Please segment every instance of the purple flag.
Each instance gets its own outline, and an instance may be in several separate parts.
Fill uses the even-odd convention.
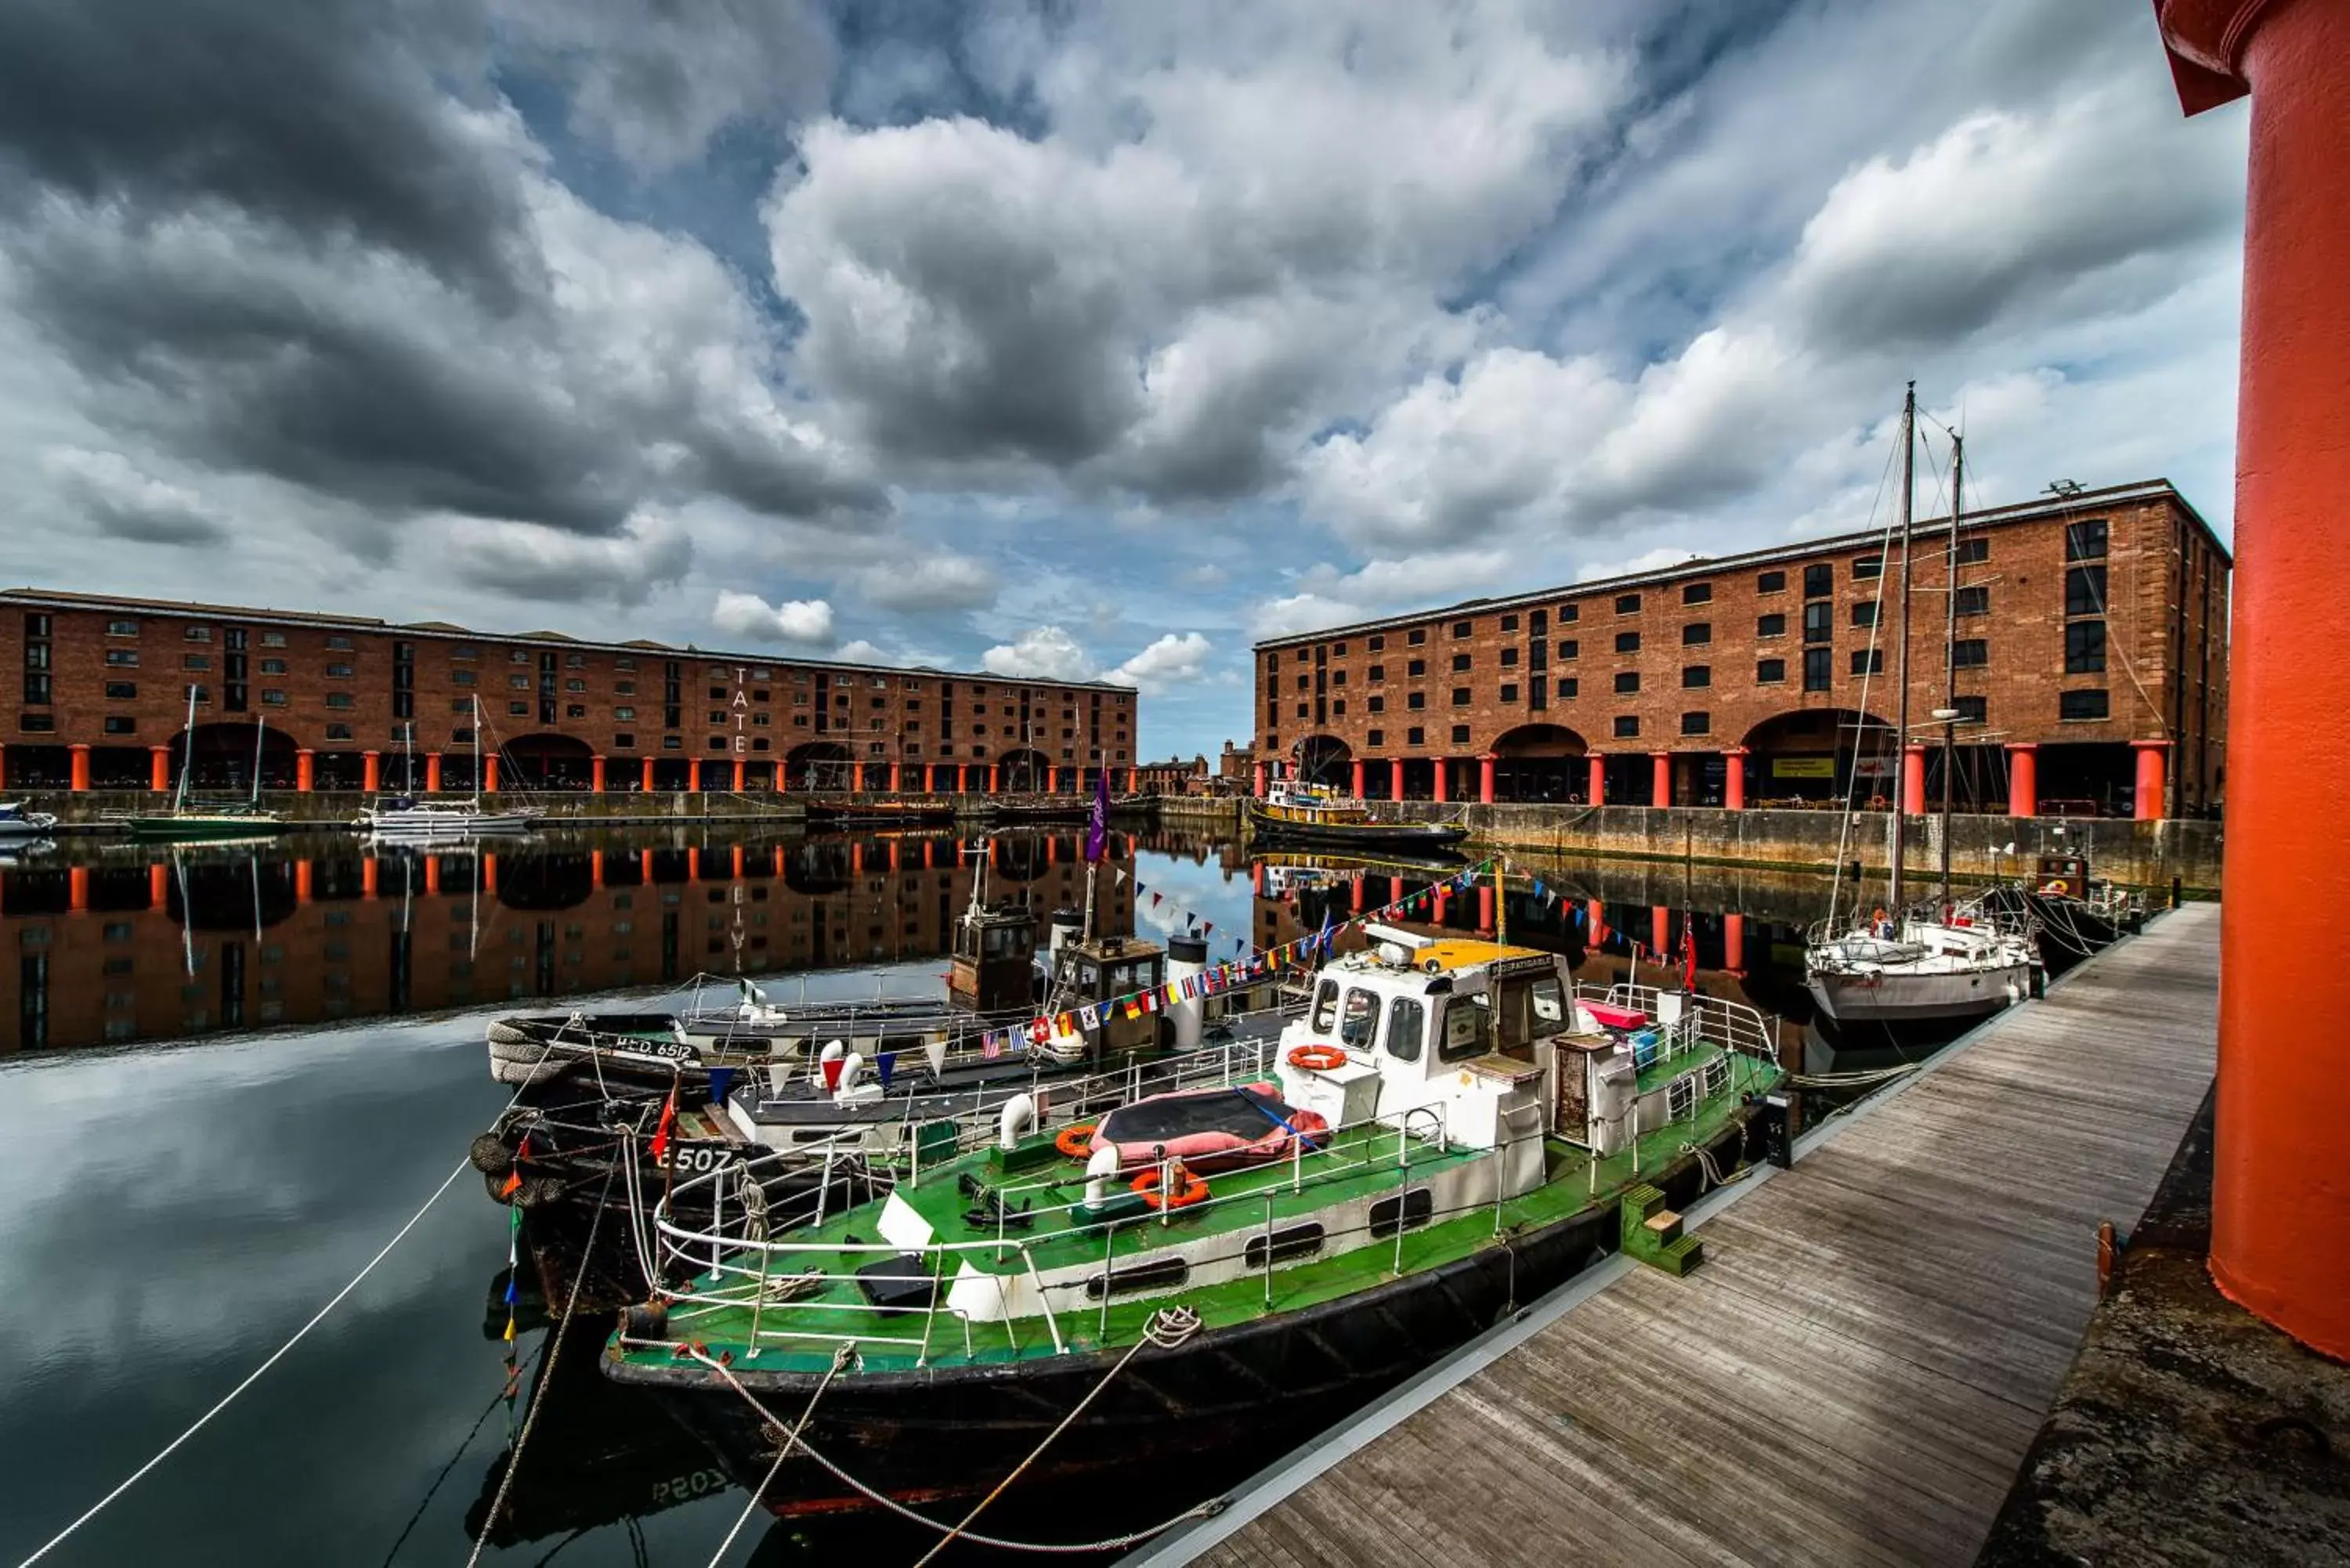
[[[1107,844],[1110,805],[1108,770],[1105,767],[1097,767],[1097,790],[1087,824],[1084,846],[1084,858],[1089,862],[1098,862],[1105,857]]]

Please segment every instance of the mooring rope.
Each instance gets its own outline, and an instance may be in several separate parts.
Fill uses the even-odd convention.
[[[388,1568],[427,1510],[435,1495],[467,1451],[490,1417],[507,1397],[506,1390],[502,1388],[484,1407],[465,1438],[435,1477],[383,1560],[383,1568]],[[530,1366],[535,1368],[536,1358],[535,1354]]]
[[[1064,1421],[961,1524],[951,1525],[920,1513],[855,1477],[800,1435],[796,1447],[838,1480],[879,1507],[912,1523],[943,1534],[940,1547],[957,1538],[996,1550],[1056,1555],[1083,1554],[1123,1549],[1150,1539],[1191,1519],[1211,1517],[1226,1506],[1223,1498],[1208,1500],[1151,1527],[1097,1541],[1076,1543],[1028,1542],[985,1535],[968,1528],[971,1519],[1024,1470],[1145,1345],[1178,1345],[1198,1330],[1201,1320],[1188,1309],[1173,1308],[1156,1313],[1140,1338]],[[733,1375],[729,1366],[690,1345],[688,1355],[718,1374],[748,1405],[772,1426],[783,1426]]]
[[[336,1294],[270,1355],[196,1420],[70,1523],[20,1562],[17,1568],[31,1568],[169,1458],[272,1368],[341,1303],[422,1220],[442,1195],[472,1165],[470,1152],[381,1249]],[[498,1114],[501,1117],[519,1102],[525,1085]],[[552,1049],[552,1042],[542,1051],[541,1066]]]
[[[786,1433],[775,1461],[710,1559],[707,1568],[718,1568],[745,1522],[760,1507],[760,1500],[793,1450],[823,1397],[836,1376],[854,1362],[856,1343],[852,1340],[837,1348],[830,1366],[810,1398],[798,1423]]]

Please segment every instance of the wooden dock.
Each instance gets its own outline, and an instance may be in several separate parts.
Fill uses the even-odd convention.
[[[2094,1303],[2097,1223],[2136,1224],[2211,1082],[2215,1057],[2219,906],[2203,903],[2172,913],[2072,974],[2044,1000],[2012,1010],[1887,1095],[1818,1133],[1793,1167],[1695,1209],[1707,1262],[1684,1281],[1614,1259],[1568,1293],[1578,1300],[1497,1355],[1490,1344],[1263,1476],[1224,1513],[1145,1550],[1131,1561],[1303,1568],[1322,1564],[1475,1564],[1525,1561],[1640,1564],[1970,1564],[2075,1353]]]

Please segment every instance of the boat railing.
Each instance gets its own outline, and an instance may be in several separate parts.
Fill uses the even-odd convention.
[[[1586,981],[1575,984],[1576,1001],[1596,1001],[1638,1012],[1657,1022],[1664,1055],[1679,1055],[1703,1044],[1776,1063],[1778,1054],[1775,1032],[1768,1017],[1749,1004],[1702,993],[1670,991],[1618,981],[1602,989]],[[1670,1023],[1662,1022],[1669,1012],[1677,1014]]]
[[[1062,1315],[1098,1294],[1098,1331],[1106,1335],[1118,1236],[1146,1226],[1170,1229],[1180,1216],[1173,1208],[1066,1226],[1042,1239],[1011,1233],[1009,1218],[1024,1194],[1033,1206],[1017,1211],[1028,1224],[1078,1212],[1083,1200],[1035,1205],[1035,1199],[1067,1185],[1067,1179],[997,1186],[987,1190],[999,1219],[995,1236],[903,1245],[889,1241],[810,1241],[798,1233],[771,1238],[739,1221],[749,1211],[738,1202],[736,1227],[726,1228],[723,1186],[713,1189],[710,1227],[684,1226],[674,1218],[677,1202],[699,1187],[732,1177],[732,1169],[681,1181],[653,1210],[653,1227],[662,1258],[695,1273],[694,1282],[668,1291],[668,1320],[677,1333],[720,1313],[750,1308],[749,1355],[755,1356],[762,1345],[913,1348],[927,1362],[941,1314],[962,1323],[968,1352],[971,1320],[942,1302],[966,1260],[1018,1264],[1011,1275],[989,1271],[1002,1292],[1005,1280],[1024,1279],[1031,1288],[1055,1354],[1067,1352]],[[1374,1116],[1332,1129],[1320,1148],[1309,1154],[1302,1138],[1289,1140],[1292,1195],[1371,1169],[1393,1169],[1398,1190],[1409,1189],[1415,1144],[1440,1154],[1451,1147],[1445,1108],[1440,1105],[1415,1106],[1393,1122]],[[834,1302],[808,1299],[821,1289],[853,1279],[859,1265],[885,1258],[907,1260],[931,1282],[920,1334],[879,1335],[863,1323],[853,1334],[820,1327],[827,1314],[869,1319],[874,1310],[863,1298]],[[1263,1208],[1264,1228],[1228,1232],[1239,1251],[1199,1258],[1201,1264],[1245,1258],[1251,1243],[1264,1245],[1269,1293],[1274,1191],[1265,1189],[1209,1197],[1179,1210],[1186,1220],[1224,1207]],[[1037,1246],[1098,1235],[1103,1242],[1101,1273],[1047,1282],[1035,1255]],[[1003,1332],[1016,1355],[1019,1314],[983,1320]],[[1160,1164],[1160,1190],[1168,1189],[1174,1159]],[[1395,1228],[1399,1270],[1405,1225]],[[785,1327],[769,1326],[768,1314],[785,1314]],[[1365,1129],[1368,1135],[1350,1142],[1344,1135]],[[623,1335],[623,1344],[657,1344]],[[1482,1199],[1465,1213],[1489,1207]]]

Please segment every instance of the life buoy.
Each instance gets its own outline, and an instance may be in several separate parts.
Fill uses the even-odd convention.
[[[1328,1071],[1347,1064],[1349,1059],[1347,1053],[1339,1047],[1326,1045],[1303,1045],[1291,1050],[1285,1058],[1289,1065],[1304,1070]]]
[[[1161,1169],[1156,1166],[1146,1168],[1132,1180],[1131,1188],[1151,1210],[1180,1209],[1203,1201],[1209,1195],[1208,1184],[1203,1178],[1191,1171],[1179,1160],[1170,1166],[1171,1173],[1170,1190],[1160,1191]]]
[[[1055,1146],[1063,1156],[1076,1159],[1087,1159],[1091,1154],[1091,1141],[1096,1131],[1097,1123],[1077,1123],[1063,1129],[1055,1135]]]

